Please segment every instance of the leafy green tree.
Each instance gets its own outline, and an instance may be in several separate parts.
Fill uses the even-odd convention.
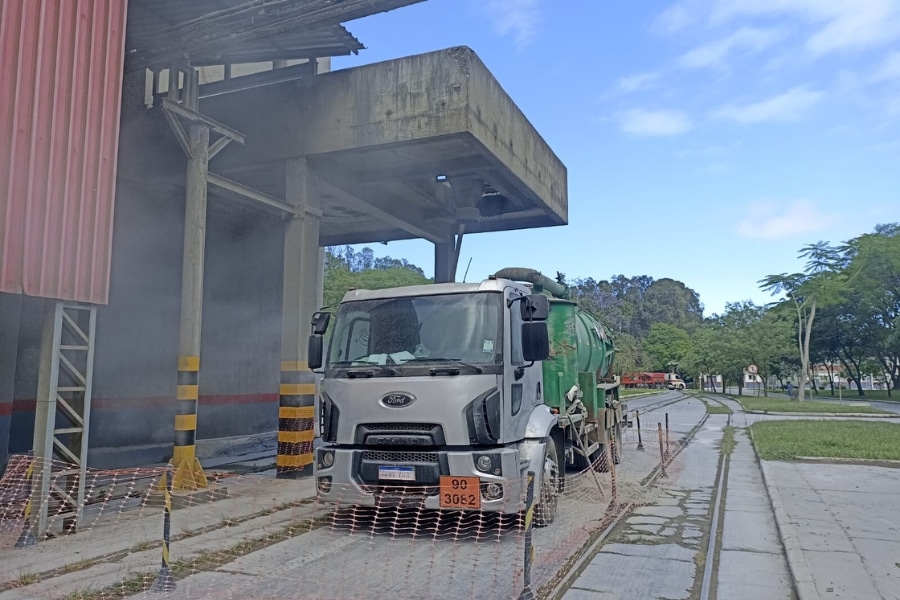
[[[689,334],[684,330],[664,322],[657,322],[652,324],[649,334],[644,344],[647,353],[652,360],[652,368],[659,370],[669,371],[673,364],[681,364],[691,351],[691,340]]]
[[[648,363],[648,359],[642,345],[638,339],[631,335],[626,333],[615,335],[614,342],[616,349],[615,372],[621,375],[628,373],[632,373],[643,370]]]
[[[712,320],[708,320],[696,330],[692,336],[689,352],[682,360],[684,370],[701,375],[713,375],[717,373],[721,364],[721,341],[719,336],[718,327]],[[715,379],[710,380],[714,393],[716,390]]]
[[[887,390],[900,388],[900,223],[879,224],[873,232],[857,237],[846,244],[843,249],[844,255],[848,261],[848,272],[854,279],[852,288],[856,299],[869,314],[865,320],[857,320],[857,325],[867,328],[862,337],[867,349],[866,357],[878,361],[891,384]]]
[[[343,249],[326,248],[326,256],[324,290],[324,306],[332,306],[338,304],[348,290],[352,288],[365,289],[379,289],[431,283],[434,281],[426,278],[421,269],[403,259],[393,259],[389,257],[373,258],[371,249],[365,248],[359,252],[354,252],[350,246]]]
[[[798,401],[803,401],[805,393],[805,381],[808,376],[810,363],[810,343],[813,324],[819,306],[833,301],[847,280],[847,276],[843,271],[845,264],[845,258],[838,249],[825,242],[819,242],[801,247],[799,256],[807,259],[804,271],[799,273],[770,275],[759,282],[762,289],[770,292],[774,295],[784,294],[781,304],[792,304],[796,311],[797,321],[797,340],[801,365],[801,380],[798,389]]]
[[[689,333],[697,329],[703,320],[703,307],[700,301],[698,293],[687,287],[684,283],[668,278],[664,278],[652,282],[647,288],[642,299],[642,311],[652,330],[653,325],[658,323],[671,325]]]

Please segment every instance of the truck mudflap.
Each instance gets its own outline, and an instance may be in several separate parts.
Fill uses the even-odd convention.
[[[516,513],[524,509],[525,485],[520,475],[519,453],[515,448],[492,448],[481,451],[393,451],[323,446],[316,451],[315,478],[318,501],[344,506],[403,506],[439,510],[478,510],[491,512]],[[490,456],[490,465],[483,459],[481,471],[475,464],[480,456]]]

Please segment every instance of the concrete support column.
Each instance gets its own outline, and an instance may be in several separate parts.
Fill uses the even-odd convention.
[[[17,351],[22,298],[22,294],[12,294],[0,293],[0,476],[5,470],[8,459],[9,437],[13,405],[15,376],[17,360]]]
[[[450,283],[455,282],[458,262],[463,236],[463,229],[461,226],[459,233],[449,235],[446,242],[435,243],[435,248],[434,279],[435,283]]]
[[[312,464],[315,417],[315,375],[308,367],[307,343],[310,332],[310,319],[321,303],[322,251],[319,246],[319,232],[321,216],[321,201],[313,170],[306,158],[287,160],[286,169],[286,201],[295,206],[295,214],[286,224],[284,254],[282,355],[277,456],[277,478],[295,478],[306,474],[306,467]]]
[[[179,348],[174,445],[172,462],[175,469],[172,487],[177,490],[190,490],[207,487],[207,481],[195,452],[199,382],[206,223],[209,144],[209,129],[205,124],[193,123],[188,130],[191,156],[188,161],[186,181],[185,223]]]
[[[434,279],[435,283],[444,283],[453,282],[455,278],[455,274],[451,274],[452,259],[454,247],[452,242],[437,243],[435,244],[434,259]]]

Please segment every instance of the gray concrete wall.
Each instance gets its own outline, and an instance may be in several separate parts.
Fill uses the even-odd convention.
[[[98,308],[97,337],[89,464],[95,467],[111,467],[167,461],[172,448],[177,359],[183,223],[183,190],[120,182],[113,250],[110,305]],[[216,199],[211,197],[208,221],[203,330],[197,439],[252,435],[276,430],[279,376],[283,231],[281,223],[268,217],[248,217],[217,209]],[[14,453],[30,450],[40,350],[41,302],[28,299],[22,310],[15,407],[10,448]]]

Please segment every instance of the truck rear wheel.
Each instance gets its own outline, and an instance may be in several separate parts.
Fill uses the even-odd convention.
[[[543,468],[540,490],[536,490],[537,494],[535,500],[539,503],[535,506],[534,515],[534,526],[543,527],[552,523],[556,516],[558,505],[560,485],[560,470],[556,442],[550,437],[546,437],[544,441]]]

